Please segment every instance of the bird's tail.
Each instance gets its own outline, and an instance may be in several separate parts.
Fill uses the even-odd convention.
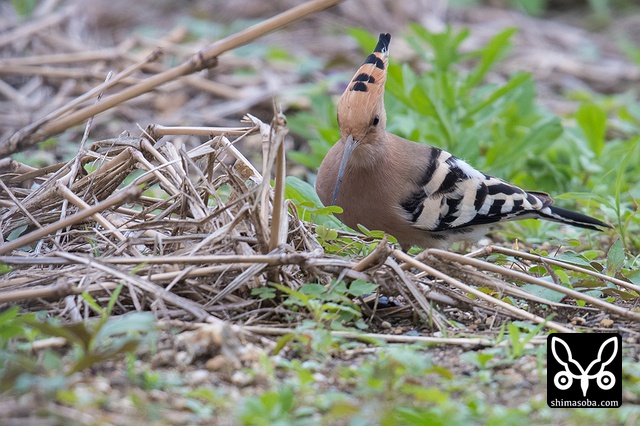
[[[607,228],[612,228],[611,226],[599,220],[583,214],[554,206],[547,206],[537,212],[546,219],[588,229],[601,231]]]

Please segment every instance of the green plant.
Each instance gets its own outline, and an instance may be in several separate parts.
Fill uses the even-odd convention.
[[[313,411],[303,407],[296,407],[295,392],[290,386],[285,386],[276,391],[268,391],[259,396],[253,397],[249,397],[240,403],[237,415],[244,425],[266,426],[271,425],[287,425],[306,424]]]
[[[478,367],[482,369],[486,369],[488,367],[488,363],[495,358],[495,355],[491,353],[479,351],[469,351],[462,354],[460,358],[464,361]]]
[[[291,307],[303,307],[309,312],[316,323],[327,325],[333,328],[342,328],[343,324],[355,322],[360,319],[362,315],[359,309],[352,301],[351,297],[358,297],[373,292],[378,286],[361,280],[355,280],[348,286],[342,281],[334,284],[328,290],[324,285],[311,283],[305,284],[298,290],[294,290],[286,286],[278,284],[271,285],[288,296],[282,304]]]
[[[30,17],[33,13],[39,2],[38,0],[11,0],[11,4],[12,4],[15,10],[21,17],[26,18]]]
[[[310,95],[311,109],[313,110],[300,112],[289,118],[287,124],[291,131],[299,135],[305,139],[309,147],[309,152],[302,152],[292,151],[287,154],[290,159],[296,162],[304,165],[311,169],[317,169],[328,151],[333,144],[339,140],[340,136],[340,132],[337,126],[336,117],[337,111],[334,99],[324,93]],[[345,80],[349,78],[345,76]]]
[[[519,321],[515,321],[507,323],[508,338],[507,342],[508,344],[505,348],[507,359],[512,360],[518,359],[524,355],[529,341],[535,337],[543,329],[545,325],[544,323],[535,325]],[[504,324],[503,326],[497,341],[501,341],[504,334]],[[523,334],[521,330],[526,330],[526,333]]]
[[[0,393],[14,388],[18,392],[25,392],[33,388],[38,388],[48,392],[65,388],[68,376],[104,361],[135,351],[144,338],[153,338],[153,314],[146,312],[136,312],[124,315],[116,319],[110,319],[111,312],[123,285],[120,285],[114,292],[106,308],[101,308],[95,300],[86,292],[82,296],[100,316],[98,320],[61,325],[58,321],[39,318],[35,314],[18,315],[17,309],[13,308],[0,314],[0,346],[3,350],[0,359]],[[29,349],[35,338],[62,337],[72,347],[66,356],[51,349],[44,350],[41,355],[32,355]]]
[[[339,230],[347,230],[348,228],[332,215],[335,213],[342,213],[342,208],[335,206],[323,206],[313,186],[306,182],[294,176],[287,176],[286,181],[285,194],[286,198],[294,202],[300,218],[306,221],[314,222],[317,225],[330,227],[330,229]],[[303,155],[301,153],[291,152],[290,155],[297,154]]]

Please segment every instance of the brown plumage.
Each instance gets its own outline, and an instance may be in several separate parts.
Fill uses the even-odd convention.
[[[455,241],[480,239],[496,222],[527,218],[541,218],[591,229],[607,228],[607,224],[585,215],[552,206],[553,200],[547,194],[523,190],[500,179],[481,173],[463,161],[438,148],[416,143],[386,132],[386,113],[384,105],[384,88],[387,72],[390,34],[381,34],[375,49],[358,70],[342,96],[338,109],[338,121],[342,137],[331,149],[320,166],[316,182],[317,192],[324,205],[338,205],[344,210],[337,218],[355,230],[359,223],[371,230],[382,230],[396,237],[405,250],[416,244],[421,247],[446,247]]]

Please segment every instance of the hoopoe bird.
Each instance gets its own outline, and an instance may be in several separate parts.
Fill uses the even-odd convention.
[[[381,230],[395,237],[405,251],[413,246],[447,248],[455,241],[478,241],[499,222],[531,218],[543,219],[595,230],[610,228],[608,224],[583,214],[553,206],[553,199],[546,193],[524,190],[505,181],[478,171],[464,161],[441,149],[410,141],[386,132],[386,113],[383,100],[388,64],[390,34],[380,34],[377,45],[358,70],[341,97],[337,113],[341,137],[324,158],[317,175],[316,190],[323,204],[340,206],[344,211],[337,216],[344,224],[354,229],[360,224],[371,230]]]

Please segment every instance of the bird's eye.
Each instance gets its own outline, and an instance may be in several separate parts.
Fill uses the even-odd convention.
[[[379,117],[380,116],[376,115],[375,116],[372,123],[373,126],[377,126],[379,122]]]

